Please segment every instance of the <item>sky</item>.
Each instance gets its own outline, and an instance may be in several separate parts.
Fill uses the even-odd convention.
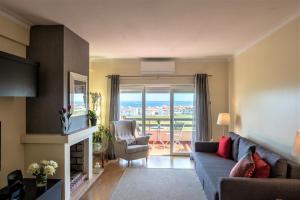
[[[170,97],[170,94],[168,93],[146,93],[146,100],[149,101],[169,101]],[[142,93],[121,93],[120,96],[120,100],[123,101],[141,101],[142,99]],[[175,93],[174,96],[174,100],[177,101],[193,101],[194,95],[193,93]]]

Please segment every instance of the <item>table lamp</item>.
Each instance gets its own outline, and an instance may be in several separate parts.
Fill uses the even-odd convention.
[[[296,156],[300,156],[300,129],[299,129],[296,134],[295,140],[293,148],[293,154]]]
[[[229,125],[230,123],[230,114],[228,113],[219,113],[217,121],[217,125],[221,125],[223,129],[223,135],[225,135],[225,131],[224,127]]]

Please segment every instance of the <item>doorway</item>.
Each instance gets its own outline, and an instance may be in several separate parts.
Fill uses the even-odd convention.
[[[121,87],[120,98],[120,115],[122,119],[137,120],[138,135],[149,135],[150,137],[149,143],[150,149],[150,155],[188,155],[191,151],[191,141],[193,129],[194,96],[193,87],[191,86],[158,86],[153,85],[149,86],[131,86]]]

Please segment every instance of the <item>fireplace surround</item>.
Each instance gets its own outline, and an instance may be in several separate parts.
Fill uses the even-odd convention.
[[[74,193],[71,193],[71,174],[72,169],[71,160],[71,152],[72,146],[76,144],[76,149],[78,145],[78,149],[82,148],[80,153],[83,155],[84,159],[80,160],[81,159],[76,160],[76,169],[82,169],[82,172],[87,180],[86,181],[88,182],[93,179],[93,174],[92,169],[93,159],[92,138],[93,132],[97,131],[97,126],[93,127],[90,127],[86,129],[80,130],[68,135],[42,134],[28,134],[21,137],[21,141],[25,147],[25,166],[27,166],[31,163],[37,161],[46,159],[51,159],[57,161],[59,166],[56,173],[53,178],[58,178],[64,180],[64,190],[63,199],[67,200],[72,199],[78,199],[73,196],[79,196]],[[83,163],[82,167],[77,167],[77,163],[84,162]]]

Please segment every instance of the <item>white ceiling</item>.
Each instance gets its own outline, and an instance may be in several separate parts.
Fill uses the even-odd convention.
[[[0,0],[0,5],[6,9],[18,15],[34,24],[64,24],[90,43],[90,55],[95,56],[117,58],[156,57],[196,57],[232,55],[246,47],[271,30],[283,23],[290,17],[297,14],[300,8],[300,0]]]

